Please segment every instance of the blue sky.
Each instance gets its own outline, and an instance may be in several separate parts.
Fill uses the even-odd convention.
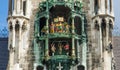
[[[114,33],[115,33],[120,35],[120,0],[113,0],[114,4],[114,8],[115,20],[114,29]]]
[[[8,10],[8,0],[1,0],[0,5],[1,9],[0,7],[0,28],[4,28],[2,27],[7,26],[7,22]],[[120,0],[113,0],[114,5],[115,19],[115,27],[116,31],[119,31],[120,33],[120,28],[118,28],[120,25]]]
[[[5,26],[7,26],[7,18],[6,20],[8,13],[7,14],[8,8],[8,0],[1,0],[0,5],[0,28],[1,28]]]

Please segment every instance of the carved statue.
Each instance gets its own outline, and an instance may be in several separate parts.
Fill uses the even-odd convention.
[[[59,49],[59,54],[62,54],[62,50],[63,46],[60,42],[58,45]]]
[[[53,21],[50,26],[50,33],[54,33],[55,29],[55,24],[53,24]]]
[[[56,44],[51,44],[51,49],[54,54],[56,50],[55,45]]]
[[[70,26],[68,24],[64,27],[66,28],[65,32],[68,33],[69,33],[69,30]]]

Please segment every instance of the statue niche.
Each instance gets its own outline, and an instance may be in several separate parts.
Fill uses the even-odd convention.
[[[51,39],[49,43],[49,52],[50,56],[60,55],[64,55],[68,56],[71,55],[71,51],[70,53],[71,49],[71,45],[69,40],[62,39],[60,40],[55,40]]]

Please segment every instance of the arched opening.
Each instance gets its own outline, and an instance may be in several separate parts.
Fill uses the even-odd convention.
[[[27,30],[27,26],[26,21],[24,21],[22,27],[23,32],[24,31]]]
[[[23,3],[23,15],[26,15],[26,9],[27,3],[26,5],[26,0],[24,0]]]
[[[79,35],[81,35],[82,31],[82,21],[80,17],[76,16],[74,20],[75,21],[74,26],[75,24],[75,33]]]
[[[106,20],[104,19],[102,19],[101,27],[102,31],[102,36],[105,37],[106,35]]]
[[[98,0],[94,0],[94,10],[95,14],[98,14],[98,7],[99,9],[98,4]]]
[[[19,32],[20,24],[19,26],[19,21],[16,21],[15,27],[15,31],[18,32]]]
[[[113,25],[111,20],[109,20],[109,41],[112,41],[112,33]]]
[[[43,17],[41,18],[40,18],[39,22],[38,26],[39,24],[39,32],[40,30],[39,34],[40,33],[39,35],[41,36],[45,34],[46,32],[46,19],[47,18]]]
[[[95,29],[95,30],[99,30],[99,25],[97,19],[95,22],[95,27],[94,25]]]
[[[59,38],[55,39],[49,39],[49,47],[50,45],[49,50],[49,54],[50,56],[59,55],[64,55],[71,56],[71,52],[72,48],[71,49],[72,45],[71,47],[72,43],[72,42],[70,38]]]
[[[19,52],[19,46],[20,48],[19,44],[19,40],[20,36],[18,35],[20,35],[19,31],[20,27],[19,22],[17,19],[15,26],[15,52],[16,52],[14,57],[15,61],[16,64],[18,61],[18,57],[19,55],[18,56]],[[14,35],[14,32],[13,33]]]
[[[54,7],[55,6],[51,7],[52,8],[48,11],[50,11],[50,17],[55,18],[59,17],[63,17],[65,21],[67,21],[70,14],[70,10],[71,11],[69,7],[61,5],[57,5]],[[52,19],[52,21],[53,21],[53,20]]]
[[[78,67],[77,65],[77,70],[85,70],[85,67],[83,65],[79,65]]]
[[[56,5],[55,7],[51,7],[51,9],[49,11],[50,15],[49,13],[50,17],[49,22],[50,29],[49,27],[50,33],[64,33],[62,32],[66,33],[70,33],[70,28],[71,24],[70,23],[70,18],[69,20],[70,16],[70,11],[71,11],[69,7],[61,5]]]
[[[9,26],[9,30],[12,31],[13,29],[12,22],[10,20]]]
[[[106,21],[103,17],[101,24],[101,29],[102,41],[102,50],[104,53],[104,49],[106,45],[105,46],[106,39],[105,41],[106,33]]]

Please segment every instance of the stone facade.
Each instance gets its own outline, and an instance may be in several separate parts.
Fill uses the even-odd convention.
[[[119,62],[120,58],[120,50],[119,52],[120,48],[120,42],[119,44],[120,40],[120,36],[114,36],[113,39],[113,51],[115,59],[115,65],[116,69],[114,70],[119,70],[120,69],[119,65],[120,67],[120,60]]]
[[[85,70],[114,70],[113,65],[114,67],[113,58],[113,54],[111,46],[112,42],[112,31],[114,23],[114,14],[112,4],[112,0],[78,0],[78,2],[83,2],[83,6],[82,10],[84,11],[86,19],[85,23],[85,28],[87,36],[87,40],[86,45],[87,43],[87,48],[85,53],[86,57],[83,56],[85,55],[81,55],[83,59],[86,63],[83,63],[84,67],[85,65]],[[34,37],[35,31],[34,33],[35,28],[34,28],[36,17],[36,13],[40,10],[39,7],[39,3],[46,1],[47,0],[9,0],[9,9],[8,13],[9,13],[8,17],[9,31],[9,39],[8,48],[10,52],[9,53],[9,57],[8,70],[36,70],[36,66],[33,64],[36,62],[34,62],[36,58],[35,57],[33,48],[34,44],[33,43]],[[81,50],[81,53],[84,53],[84,50]],[[71,0],[64,0],[67,1],[73,1]],[[76,70],[77,70],[77,68],[73,69]],[[57,0],[53,0],[55,1]],[[87,59],[84,59],[85,58]]]

